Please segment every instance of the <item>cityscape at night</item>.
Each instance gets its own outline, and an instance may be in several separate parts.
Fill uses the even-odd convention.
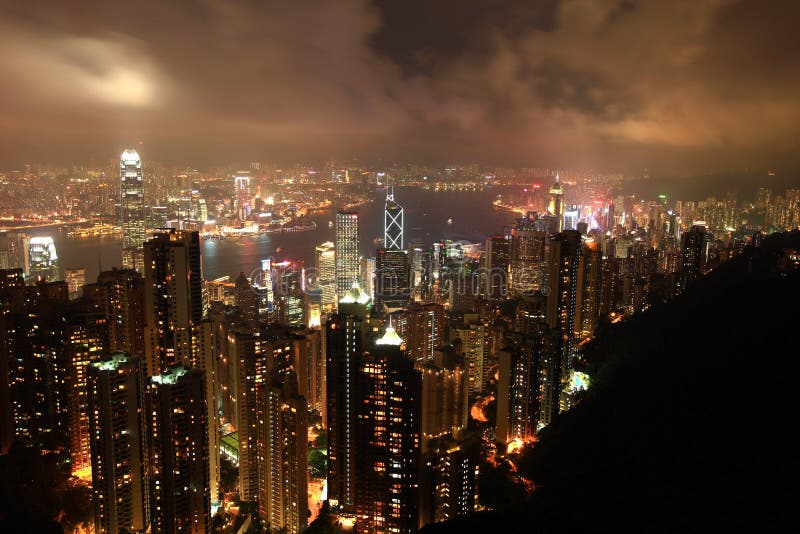
[[[462,532],[787,532],[796,529],[798,454],[792,431],[797,402],[792,383],[800,368],[794,331],[800,290],[800,50],[798,5],[780,0],[634,0],[245,2],[0,2],[0,117],[0,532],[87,534],[444,534]]]

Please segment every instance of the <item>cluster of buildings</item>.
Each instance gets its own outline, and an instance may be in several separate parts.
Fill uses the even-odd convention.
[[[45,265],[57,256],[50,240],[30,240],[30,267],[3,265],[0,271],[0,451],[19,441],[57,454],[75,475],[91,481],[97,532],[210,532],[212,512],[225,499],[220,484],[222,456],[238,468],[237,499],[253,503],[253,519],[270,531],[302,532],[311,518],[308,457],[313,419],[327,438],[326,499],[332,514],[359,533],[410,533],[427,524],[467,514],[477,509],[479,465],[488,448],[502,452],[535,440],[537,432],[578,401],[589,383],[579,361],[580,349],[601,322],[613,322],[675,296],[701,276],[758,239],[729,230],[726,210],[716,204],[667,206],[665,198],[645,204],[622,197],[591,218],[565,206],[563,185],[557,176],[540,206],[483,243],[454,242],[410,243],[405,236],[405,210],[387,185],[382,240],[371,259],[359,253],[361,222],[358,211],[340,210],[335,216],[335,241],[317,245],[312,269],[299,261],[263,262],[259,270],[234,282],[232,301],[202,278],[200,234],[196,229],[167,229],[146,234],[141,165],[136,151],[124,151],[120,162],[123,268],[101,272],[95,282],[68,281]],[[236,177],[235,211],[242,220],[253,215],[248,177]],[[477,413],[489,398],[497,404],[495,421]],[[692,220],[699,213],[713,222]]]

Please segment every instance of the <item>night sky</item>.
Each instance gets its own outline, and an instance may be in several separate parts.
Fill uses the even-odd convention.
[[[67,163],[114,158],[121,148],[135,143],[148,159],[202,166],[235,160],[318,161],[333,158],[435,163],[475,162],[493,165],[532,165],[615,170],[650,169],[666,173],[694,173],[750,167],[791,168],[800,162],[800,5],[797,1],[657,0],[434,1],[350,0],[288,2],[256,1],[217,1],[0,0],[0,169],[30,161]]]

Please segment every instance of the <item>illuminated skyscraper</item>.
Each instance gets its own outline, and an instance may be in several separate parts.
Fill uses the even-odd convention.
[[[256,295],[256,301],[257,317],[259,321],[270,321],[274,319],[275,305],[275,300],[272,261],[271,258],[261,259],[261,269],[256,272],[252,280],[252,288]]]
[[[543,273],[545,266],[547,233],[536,228],[534,221],[529,218],[525,218],[518,221],[511,233],[510,268],[511,273],[510,285],[514,292],[521,294],[529,294],[542,289]]]
[[[287,261],[272,263],[275,292],[276,312],[275,317],[278,322],[285,325],[300,326],[304,325],[304,270],[301,261]]]
[[[292,365],[297,374],[299,394],[305,397],[309,410],[318,412],[321,416],[324,425],[326,421],[326,378],[325,374],[326,360],[325,349],[323,341],[324,333],[320,330],[313,328],[301,332],[295,331],[292,335],[293,361]]]
[[[358,281],[360,273],[359,256],[359,215],[355,212],[339,211],[336,215],[336,235],[335,252],[336,266],[335,270],[337,294],[339,300],[350,291],[353,283]]]
[[[384,334],[368,352],[364,351],[355,376],[355,437],[356,532],[414,533],[419,529],[419,498],[422,380],[420,372],[414,369],[414,365],[403,353],[401,339],[390,325]]]
[[[33,279],[41,279],[50,282],[63,280],[59,260],[52,237],[31,237],[28,244],[28,256],[29,276]]]
[[[708,255],[709,244],[712,236],[703,223],[697,223],[692,225],[691,229],[683,233],[682,238],[682,245],[681,268],[680,279],[682,286],[680,290],[684,290],[705,272]]]
[[[99,273],[97,283],[84,285],[84,296],[97,305],[103,307],[108,322],[109,334],[109,352],[125,352],[135,356],[144,357],[144,281],[142,274],[131,269],[115,269]]]
[[[432,361],[437,350],[445,344],[445,311],[442,305],[433,303],[422,305],[413,302],[401,312],[394,315],[395,328],[404,341],[407,357],[419,364],[423,364]]]
[[[372,257],[361,257],[359,261],[360,268],[359,279],[359,284],[365,293],[368,295],[374,300],[375,292],[375,282],[376,258]]]
[[[149,456],[147,448],[147,412],[144,405],[144,391],[145,383],[144,368],[140,359],[118,352],[107,360],[93,363],[87,367],[89,431],[91,450],[93,500],[95,515],[95,532],[111,534],[133,532],[145,532],[149,525]]]
[[[580,233],[574,230],[567,230],[552,237],[550,243],[549,272],[549,291],[547,295],[547,308],[546,317],[549,327],[554,331],[560,340],[561,372],[560,379],[562,383],[569,376],[575,345],[575,322],[577,302],[577,282],[582,245]]]
[[[508,276],[510,264],[510,247],[509,240],[504,236],[499,235],[487,239],[483,262],[483,278],[482,283],[484,295],[490,299],[497,299],[506,297],[508,286]]]
[[[376,251],[375,268],[375,306],[378,311],[382,311],[402,308],[410,299],[411,291],[410,284],[411,280],[410,265],[406,250],[381,248]]]
[[[563,228],[563,216],[564,212],[563,195],[563,190],[560,181],[558,173],[554,182],[549,191],[548,213],[556,218],[556,228],[554,228],[554,232],[561,232]]]
[[[243,500],[251,501],[257,498],[258,488],[257,451],[258,415],[255,408],[258,388],[267,380],[271,364],[268,351],[258,329],[242,325],[229,330],[227,337],[227,349],[225,356],[230,368],[228,381],[223,379],[223,384],[232,402],[223,402],[223,412],[226,404],[231,407],[232,413],[226,414],[238,433],[238,453],[239,481],[238,492]]]
[[[162,373],[152,377],[147,392],[149,416],[149,431],[151,471],[150,487],[151,527],[153,532],[176,533],[180,532],[205,533],[210,530],[209,432],[206,392],[202,370],[180,366],[167,369]]]
[[[563,212],[563,221],[562,228],[565,230],[578,230],[579,213],[579,209],[577,205],[573,204]]]
[[[69,425],[69,436],[71,469],[74,474],[90,468],[89,408],[87,401],[87,367],[107,354],[108,342],[108,325],[104,310],[85,301],[78,301],[70,304],[65,311],[65,320],[63,324],[64,348],[64,360],[67,382]]]
[[[137,151],[133,149],[126,149],[122,154],[120,160],[120,178],[121,182],[120,219],[123,235],[123,268],[143,271],[143,247],[146,237],[142,163]]]
[[[223,355],[223,362],[220,366],[220,384],[223,394],[221,405],[223,417],[232,424],[238,435],[238,491],[241,499],[248,501],[257,501],[259,490],[259,428],[264,422],[256,408],[261,386],[270,384],[271,376],[275,369],[286,369],[292,363],[293,341],[289,329],[274,325],[259,325],[235,320],[230,323],[218,324],[218,335]]]
[[[496,436],[499,443],[507,443],[515,439],[530,441],[536,433],[542,398],[541,391],[542,367],[545,350],[545,341],[544,332],[534,335],[514,335],[509,338],[506,347],[498,354],[499,366],[499,377],[497,393],[497,419]]]
[[[433,439],[448,436],[460,440],[467,424],[468,406],[468,389],[467,374],[462,357],[450,346],[437,351],[435,357],[426,363],[416,365],[422,374],[421,447],[423,454],[430,452],[429,444]]]
[[[148,374],[155,377],[163,369],[177,365],[188,364],[194,360],[194,353],[200,351],[197,329],[203,319],[202,282],[199,233],[172,230],[157,234],[145,244],[145,345]]]
[[[165,370],[181,365],[200,370],[205,385],[204,398],[209,400],[203,405],[208,410],[205,417],[210,431],[206,433],[210,443],[206,444],[206,464],[210,469],[210,489],[215,498],[218,489],[219,473],[219,439],[217,410],[217,368],[212,343],[211,322],[204,319],[200,246],[200,238],[197,232],[173,230],[157,234],[145,244],[145,287],[144,292],[145,324],[145,363],[148,376],[155,377]]]
[[[421,523],[426,524],[445,521],[473,513],[476,509],[478,502],[478,481],[480,457],[480,447],[473,443],[467,445],[448,436],[432,440],[430,448],[423,456],[423,481],[421,485],[422,503],[420,509]]]
[[[338,312],[332,315],[326,325],[326,358],[328,457],[328,498],[332,508],[350,513],[355,512],[356,494],[356,429],[358,404],[355,387],[357,375],[367,338],[369,298],[355,283],[339,302]]]
[[[394,191],[392,186],[387,188],[387,195],[385,204],[384,219],[384,248],[388,250],[404,250],[404,208],[394,200]]]
[[[580,338],[585,338],[593,335],[600,313],[600,306],[602,287],[602,250],[599,242],[592,239],[587,239],[584,244],[579,264],[577,288],[578,302],[576,310],[576,323],[575,327],[576,333]]]
[[[489,326],[472,314],[466,314],[464,321],[464,326],[456,329],[456,337],[460,340],[468,375],[469,391],[470,395],[478,395],[482,394],[488,382],[489,355],[490,351],[489,340]]]
[[[337,290],[336,281],[336,263],[335,248],[333,242],[326,242],[316,247],[316,273],[317,287],[321,289],[322,293],[322,304],[323,310],[327,313],[331,312],[336,306],[336,294]]]
[[[308,515],[308,442],[306,414],[307,410],[306,399],[298,393],[297,377],[294,372],[274,374],[270,383],[261,386],[257,393],[258,403],[257,409],[260,424],[258,433],[259,485],[258,499],[259,511],[263,523],[269,523],[271,531],[284,531],[288,534],[297,534],[307,527]]]
[[[65,281],[67,282],[70,300],[74,300],[82,296],[83,291],[83,287],[85,284],[85,268],[77,268],[75,269],[65,269]]]
[[[6,286],[0,293],[0,372],[3,382],[0,386],[0,417],[6,420],[0,429],[7,433],[0,444],[4,446],[12,439],[38,448],[68,450],[68,404],[69,394],[64,348],[67,344],[62,326],[66,319],[67,290],[65,282],[39,283],[33,286],[18,285],[19,278],[18,274],[4,277]]]
[[[248,171],[239,171],[234,177],[234,199],[236,212],[240,221],[246,221],[250,216],[252,207],[251,186],[251,179]]]

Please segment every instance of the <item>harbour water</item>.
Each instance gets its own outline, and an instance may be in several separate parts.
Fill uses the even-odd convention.
[[[509,188],[464,192],[438,192],[413,188],[395,188],[395,198],[405,209],[405,242],[429,244],[442,239],[479,241],[496,232],[500,232],[514,221],[515,215],[509,211],[493,209],[492,202],[498,194],[511,195],[517,191]],[[335,217],[335,208],[315,213],[311,218],[318,224],[316,229],[304,232],[273,234],[203,241],[203,277],[212,279],[227,275],[234,277],[240,272],[250,273],[258,266],[261,259],[273,257],[276,261],[288,259],[304,260],[307,265],[314,265],[314,247],[324,242],[334,240],[336,229],[328,224]],[[62,268],[86,268],[86,282],[94,281],[101,268],[105,270],[121,264],[121,239],[106,236],[77,239],[67,238],[66,232],[50,229],[31,232],[37,235],[52,235],[55,241]],[[377,189],[374,200],[352,209],[360,214],[361,254],[373,257],[376,247],[375,238],[382,237],[385,190]]]

